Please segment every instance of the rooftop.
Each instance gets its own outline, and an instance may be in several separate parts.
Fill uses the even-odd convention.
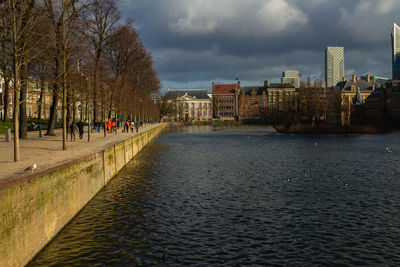
[[[168,90],[164,97],[167,99],[175,99],[182,96],[186,94],[189,96],[194,97],[197,99],[210,99],[209,94],[208,96],[208,91],[204,89],[178,89],[176,90]]]

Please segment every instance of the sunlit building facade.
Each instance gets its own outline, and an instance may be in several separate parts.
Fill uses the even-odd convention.
[[[344,71],[344,47],[327,47],[325,51],[325,74],[326,88],[334,86],[339,82],[342,81],[344,76],[345,76]]]
[[[190,89],[178,90],[168,90],[164,97],[166,101],[174,106],[175,114],[175,118],[171,118],[176,121],[206,121],[211,120],[212,116],[212,100],[209,96],[207,90],[203,89]]]
[[[282,83],[288,84],[288,83],[293,85],[295,88],[299,88],[300,86],[300,80],[301,74],[299,71],[291,70],[285,70],[282,75],[281,82]]]
[[[214,118],[222,120],[234,120],[237,113],[236,106],[236,94],[240,89],[240,81],[236,82],[238,83],[232,84],[218,84],[212,83],[212,88],[213,110]]]
[[[395,22],[393,28],[391,35],[392,45],[392,79],[395,80],[400,80],[400,28]]]

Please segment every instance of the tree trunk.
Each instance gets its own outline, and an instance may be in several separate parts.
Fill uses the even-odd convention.
[[[107,134],[106,128],[104,124],[105,124],[104,107],[105,109],[105,91],[103,87],[102,91],[101,100],[101,108],[102,110],[101,119],[104,126],[103,128],[104,130],[103,129],[104,135],[105,138]]]
[[[8,122],[9,120],[9,83],[10,83],[8,79],[5,78],[4,87],[4,98],[3,96],[4,104],[4,113],[3,122]]]
[[[14,112],[13,116],[14,122],[14,162],[16,162],[20,160],[20,155],[19,136],[19,130],[18,132],[19,126],[19,105],[18,101],[19,97],[19,91],[20,91],[19,87],[18,70],[15,62],[14,64],[14,69],[15,67],[14,74],[15,80],[14,87]]]
[[[98,84],[98,72],[99,58],[97,57],[95,61],[94,78],[93,99],[93,121],[96,121],[98,118],[97,98]]]
[[[63,91],[62,98],[62,120],[63,130],[62,145],[62,149],[65,150],[67,149],[66,145],[67,131],[67,122],[66,118],[67,114],[67,78],[66,76],[67,72],[66,59],[66,55],[67,51],[66,50],[65,29],[63,26],[62,31],[62,41],[63,39],[62,52],[63,57],[62,60],[63,64],[62,73],[63,73],[62,80],[62,93]],[[63,8],[64,6],[64,0],[63,1]],[[64,18],[63,19],[63,24],[64,22]],[[64,12],[63,15],[64,16]]]
[[[66,125],[67,125],[66,133],[69,133],[69,128],[68,126],[71,125],[74,119],[73,116],[72,106],[70,93],[68,91],[67,98],[67,108],[66,121],[67,121]]]
[[[53,87],[53,91],[52,104],[50,108],[50,114],[48,123],[48,127],[47,131],[45,135],[51,136],[55,136],[56,135],[54,130],[56,119],[57,110],[58,100],[58,95],[57,97],[58,92],[58,88],[57,84],[54,84]]]
[[[74,97],[70,95],[70,102],[71,100],[71,96],[72,98],[72,102],[70,107],[72,112],[72,121],[76,121],[76,103]],[[68,88],[69,90],[70,93],[70,88]]]
[[[45,135],[52,136],[56,136],[54,129],[56,121],[57,109],[58,102],[59,86],[56,80],[53,86],[53,91],[52,104],[50,108],[50,115],[49,117],[47,131]],[[57,56],[54,57],[55,62],[55,66],[54,77],[59,77],[60,73],[60,71],[59,60]]]
[[[14,110],[13,114],[14,124],[14,162],[20,161],[20,150],[18,128],[19,130],[19,101],[20,81],[19,70],[20,72],[18,57],[17,53],[18,49],[17,42],[16,15],[14,10],[13,15],[13,60],[14,84],[13,82],[14,88],[14,104],[13,106]]]
[[[112,90],[110,97],[110,101],[109,105],[110,105],[109,107],[108,118],[111,118],[112,110],[112,104],[114,92],[114,90]]]
[[[90,135],[91,129],[90,122],[91,124],[90,117],[90,77],[88,80],[87,94],[86,109],[86,115],[88,123],[88,142],[90,142]]]
[[[27,66],[28,65],[24,64],[22,69],[24,70],[21,73],[21,79],[22,85],[21,83],[20,98],[20,118],[19,137],[22,139],[27,139]]]

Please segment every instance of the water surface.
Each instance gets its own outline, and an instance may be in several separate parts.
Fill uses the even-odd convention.
[[[109,266],[156,265],[178,266],[197,265],[201,266],[242,265],[260,266],[271,265],[300,266],[323,265],[367,265],[376,266],[389,265],[396,266],[400,264],[400,133],[380,135],[321,136],[277,134],[267,128],[216,128],[206,127],[184,127],[173,130],[159,137],[156,142],[148,146],[79,213],[30,265],[66,265],[70,266],[91,265]]]

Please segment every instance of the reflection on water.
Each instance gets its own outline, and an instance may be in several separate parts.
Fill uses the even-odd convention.
[[[306,136],[275,134],[269,128],[218,128],[197,126],[168,129],[166,134],[159,137],[156,144],[149,145],[103,190],[71,221],[47,248],[40,253],[30,266],[51,265],[180,265],[295,265],[299,266],[320,265],[369,265],[376,266],[400,264],[400,134],[337,136]]]

